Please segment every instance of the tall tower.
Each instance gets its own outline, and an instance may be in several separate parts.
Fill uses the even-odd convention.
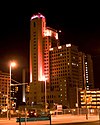
[[[44,76],[47,80],[48,83],[50,78],[49,71],[49,50],[51,47],[52,46],[57,46],[59,43],[58,39],[58,35],[57,31],[51,28],[47,27],[46,26],[46,20],[44,16],[42,14],[38,13],[38,14],[32,16],[30,22],[30,92],[29,96],[30,96],[29,100],[30,104],[33,103],[45,102],[44,101],[44,82],[43,80]]]
[[[45,19],[45,17],[43,15],[39,14],[38,15],[34,15],[31,17],[30,26],[30,82],[32,82],[36,80],[37,82],[37,80],[40,81],[42,80],[43,70],[43,39],[45,28],[45,22],[46,24]],[[37,72],[34,73],[35,69]]]
[[[43,71],[43,39],[45,28],[46,23],[45,21],[45,17],[39,13],[40,14],[34,15],[32,16],[30,22],[30,97],[29,102],[32,103],[36,103],[40,101],[41,99],[41,83],[40,85],[39,81],[42,81]]]

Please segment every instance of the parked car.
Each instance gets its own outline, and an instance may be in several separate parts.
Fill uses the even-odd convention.
[[[34,117],[49,117],[50,113],[48,112],[47,112],[40,110],[34,109],[30,109],[27,114],[27,117],[31,117],[29,118]]]
[[[35,110],[29,110],[27,114],[27,117],[31,117],[29,118],[33,117],[37,117],[37,114]]]
[[[49,117],[50,113],[49,112],[45,112],[43,111],[38,115],[41,117]]]

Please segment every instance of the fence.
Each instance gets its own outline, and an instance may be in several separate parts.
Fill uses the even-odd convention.
[[[90,115],[99,115],[100,109],[90,109],[86,108],[88,109],[84,108],[77,108],[75,109],[64,109],[62,110],[62,114],[66,114],[77,115],[83,115],[87,113]],[[58,112],[58,114],[59,114],[59,113]]]
[[[58,114],[57,115],[61,114],[65,114],[76,115],[83,115],[87,114],[92,115],[98,115],[98,117],[100,113],[100,109],[90,109],[86,108],[88,109],[83,108],[85,109],[81,108],[77,108],[75,109],[63,109],[60,111],[56,111],[58,110],[53,111],[52,115],[53,114],[54,115]],[[2,114],[0,114],[0,118],[3,117],[7,117],[7,113],[5,112]],[[11,114],[11,117],[17,117],[20,115],[17,113],[13,113],[15,114]],[[24,118],[25,114],[24,112],[20,112],[22,118],[23,116]]]

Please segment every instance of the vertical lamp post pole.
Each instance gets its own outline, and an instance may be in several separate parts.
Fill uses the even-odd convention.
[[[9,92],[10,90],[10,94],[9,107],[9,121],[11,117],[11,62],[10,64],[10,87]]]
[[[88,114],[87,101],[87,88],[85,86],[85,93],[86,103],[85,101],[86,105],[86,118],[88,121]]]
[[[45,111],[47,111],[47,105],[46,107],[47,103],[47,100],[46,95],[47,97],[46,88],[46,77],[45,80]]]
[[[8,100],[8,80],[7,83],[7,120],[8,118],[8,105],[9,107]]]
[[[11,62],[10,65],[10,89],[9,90],[10,94],[9,107],[9,121],[11,118],[11,68],[15,66],[17,64],[15,62]]]
[[[77,113],[79,116],[79,102],[78,91],[79,93],[78,82],[76,86],[77,96],[77,106],[76,104],[77,108]]]

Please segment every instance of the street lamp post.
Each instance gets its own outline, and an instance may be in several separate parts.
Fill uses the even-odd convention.
[[[17,64],[15,62],[11,62],[10,65],[10,89],[9,90],[10,94],[9,107],[9,121],[11,118],[11,68],[15,66]]]
[[[44,87],[45,85],[44,89],[45,88],[44,90],[45,102],[44,101],[45,109],[45,113],[47,110],[47,95],[46,84],[46,80],[45,76],[43,76],[43,80],[45,83]]]
[[[8,118],[8,105],[9,107],[8,102],[8,80],[7,83],[7,120]]]
[[[86,105],[85,103],[86,107],[86,118],[88,121],[88,114],[87,101],[87,88],[85,86],[85,95],[86,103],[85,101]]]
[[[46,86],[46,78],[45,80],[45,111],[47,111],[47,98],[46,95],[47,97]]]

